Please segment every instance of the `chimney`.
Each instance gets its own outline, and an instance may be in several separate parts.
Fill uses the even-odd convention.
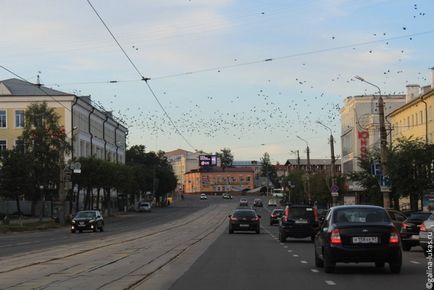
[[[431,84],[431,88],[433,88],[434,90],[434,65],[432,68],[431,66],[432,77]]]
[[[415,98],[419,97],[420,91],[420,86],[416,84],[410,84],[406,86],[407,90],[406,99],[406,103],[408,103],[415,99]]]

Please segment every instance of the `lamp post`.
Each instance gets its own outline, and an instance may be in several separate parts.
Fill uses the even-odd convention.
[[[383,179],[388,176],[387,151],[387,135],[385,125],[384,106],[384,102],[382,96],[380,87],[372,83],[367,81],[363,78],[359,76],[354,76],[358,80],[364,82],[378,89],[379,96],[378,101],[379,118],[380,132],[380,156],[381,160],[382,172]],[[390,208],[390,186],[381,186],[384,184],[380,184],[381,191],[383,194],[383,204],[384,208]]]
[[[307,161],[307,190],[308,202],[311,203],[310,183],[310,173],[311,169],[310,162],[310,151],[308,142],[304,139],[297,135],[296,137],[301,140],[305,142],[306,143]]]
[[[335,176],[335,165],[336,161],[334,151],[334,138],[332,133],[332,129],[321,122],[320,121],[316,121],[316,123],[324,127],[330,131],[330,136],[329,143],[330,141],[331,159],[331,175],[332,181],[331,192],[333,192],[332,188],[333,189],[336,188],[335,183],[336,183]],[[332,193],[332,202],[334,207],[336,204],[336,200],[337,196],[334,196],[336,195]]]

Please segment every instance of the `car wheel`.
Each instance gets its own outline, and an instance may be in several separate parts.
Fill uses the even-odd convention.
[[[273,224],[270,220],[270,226],[274,225]]]
[[[229,234],[233,234],[234,231],[233,231],[232,227],[229,227]]]
[[[423,249],[424,256],[427,257],[428,257],[428,253],[427,249]]]
[[[335,262],[331,261],[331,259],[324,254],[323,256],[324,258],[324,269],[326,273],[334,273],[336,264]]]
[[[316,248],[315,251],[315,266],[319,268],[320,268],[324,267],[324,261],[320,259],[317,253]]]
[[[411,245],[406,243],[402,243],[402,247],[404,251],[410,251],[411,249]]]
[[[311,235],[310,239],[311,237],[311,242],[314,242],[315,238],[315,235]]]
[[[393,273],[400,273],[402,264],[402,257],[401,253],[398,254],[400,255],[394,258],[394,259],[389,262],[390,271]]]
[[[384,268],[385,264],[384,262],[375,262],[375,267],[378,268]]]
[[[82,233],[82,230],[79,230],[79,233]]]
[[[284,233],[281,231],[279,231],[279,241],[283,243],[286,241],[286,237]]]
[[[100,228],[99,227],[100,232],[103,232],[104,230],[104,226],[102,224]]]
[[[75,230],[71,230],[71,233],[75,233],[76,231]]]
[[[260,234],[260,229],[259,227],[256,231],[256,234]]]

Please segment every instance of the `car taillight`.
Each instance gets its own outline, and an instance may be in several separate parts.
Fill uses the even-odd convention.
[[[331,233],[330,239],[330,243],[333,245],[341,245],[342,243],[340,235],[339,229],[334,229]]]
[[[252,221],[259,221],[259,217],[254,217],[256,218],[252,218]]]
[[[420,231],[422,232],[426,232],[427,230],[425,225],[423,224],[422,224],[418,227],[420,227]]]
[[[239,219],[235,217],[230,217],[230,220],[232,221],[236,221]]]
[[[401,229],[406,229],[410,226],[408,224],[404,223],[401,224]]]
[[[389,240],[389,244],[398,244],[399,242],[399,236],[396,229],[394,228],[393,227]]]
[[[271,216],[271,217],[276,218],[278,216],[274,214],[272,215]]]

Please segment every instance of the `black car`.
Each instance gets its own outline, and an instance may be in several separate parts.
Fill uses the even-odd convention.
[[[318,229],[318,222],[316,208],[308,205],[289,205],[285,207],[283,215],[280,220],[279,225],[279,239],[282,243],[286,241],[287,237],[298,238],[303,238],[310,237],[312,241]]]
[[[391,219],[393,224],[394,224],[398,231],[400,231],[402,224],[407,218],[408,217],[401,212],[396,210],[388,209],[386,210],[389,215]]]
[[[270,217],[270,226],[276,223],[279,223],[280,218],[283,216],[283,209],[275,209],[271,212]]]
[[[103,218],[101,214],[98,210],[88,210],[84,211],[80,211],[76,213],[71,222],[71,233],[75,233],[77,229],[80,233],[84,230],[91,230],[95,232],[99,229],[102,232],[104,229],[104,222]]]
[[[255,210],[249,209],[236,209],[232,214],[228,216],[229,218],[229,234],[231,234],[235,231],[255,231],[258,235],[260,232],[260,220],[261,216],[257,214]]]
[[[321,224],[320,229],[315,237],[315,263],[316,267],[324,267],[326,273],[330,273],[334,272],[336,263],[340,262],[349,263],[374,262],[376,267],[381,268],[388,262],[392,273],[400,273],[402,262],[402,255],[399,234],[392,222],[389,216],[384,208],[376,206],[360,205],[354,205],[352,206],[338,206],[334,207],[329,210],[325,219]]]
[[[263,203],[261,199],[255,199],[253,203],[253,206],[256,207],[263,207]]]
[[[419,245],[419,234],[420,226],[424,221],[428,219],[431,214],[430,212],[412,212],[408,217],[402,224],[401,227],[400,234],[402,242],[403,251],[408,251],[412,249],[410,248]]]

